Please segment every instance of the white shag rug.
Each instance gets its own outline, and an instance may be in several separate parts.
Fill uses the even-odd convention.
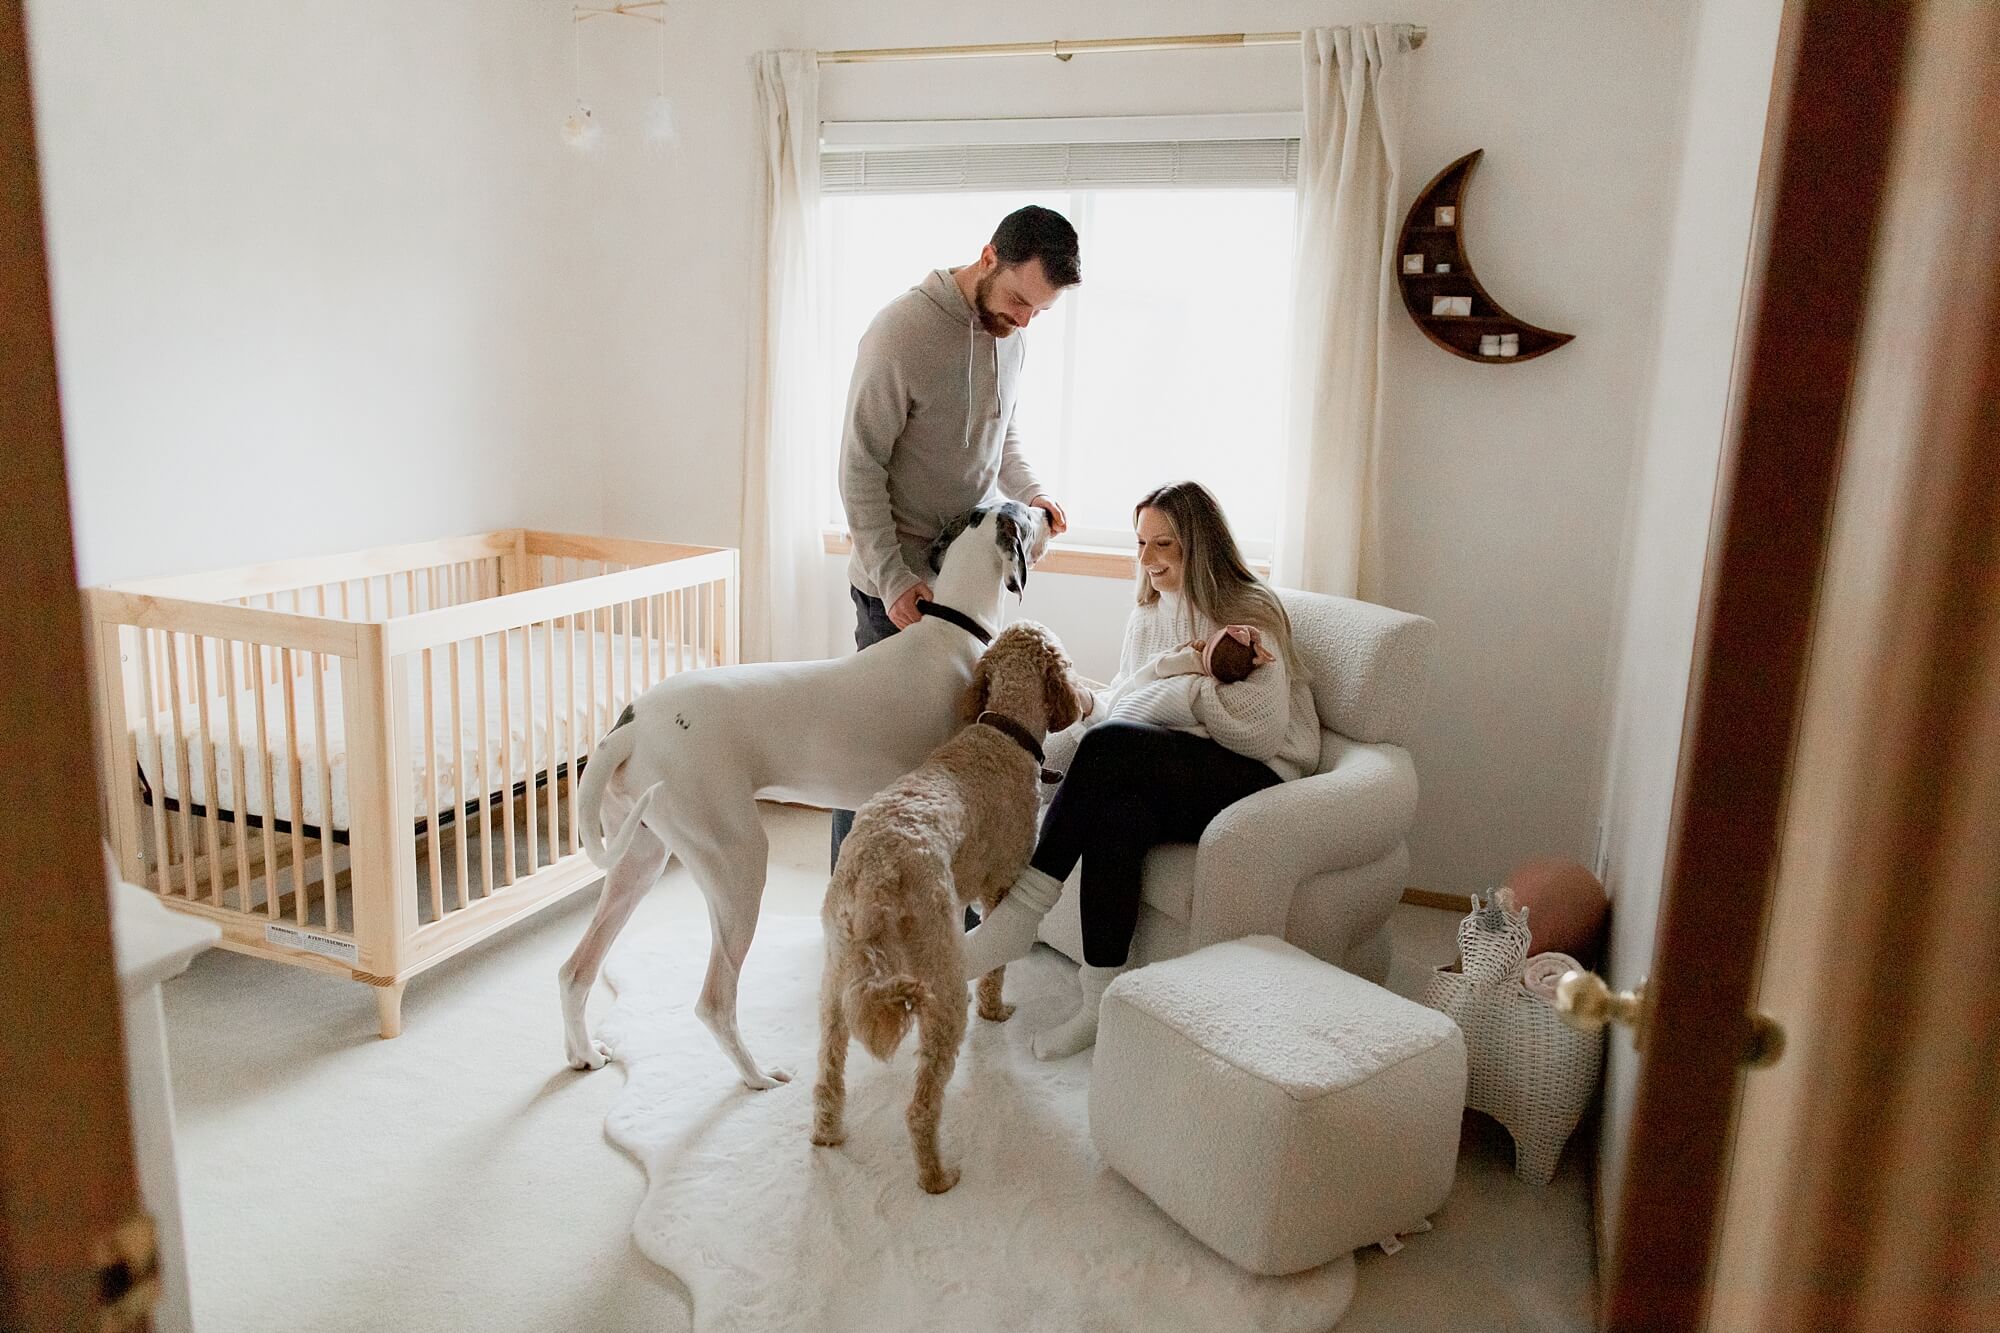
[[[940,1153],[963,1171],[955,1189],[935,1198],[919,1190],[903,1117],[914,1079],[913,1038],[885,1065],[854,1044],[848,1057],[847,1143],[833,1150],[809,1143],[822,947],[817,919],[770,916],[762,921],[742,979],[738,1024],[759,1060],[791,1070],[794,1081],[770,1092],[750,1093],[692,1012],[709,949],[705,929],[659,947],[613,955],[606,974],[618,998],[596,1032],[626,1068],[627,1086],[606,1119],[609,1137],[641,1162],[650,1182],[633,1227],[638,1248],[687,1284],[697,1333],[937,1330],[1200,1331],[1247,1329],[1308,1333],[1332,1328],[1354,1295],[1353,1257],[1287,1279],[1251,1276],[1208,1250],[1100,1161],[1090,1141],[1087,1116],[1088,1054],[1052,1064],[1034,1059],[1029,1038],[1074,1008],[1075,968],[1045,948],[1008,970],[1007,997],[1020,1008],[1007,1024],[984,1023],[974,1012],[945,1104]]]

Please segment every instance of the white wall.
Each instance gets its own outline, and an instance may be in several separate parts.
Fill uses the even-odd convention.
[[[731,544],[738,536],[753,185],[748,59],[757,50],[1299,27],[1384,17],[1366,0],[1107,0],[1089,8],[1032,0],[1005,8],[785,0],[751,6],[688,0],[672,8],[668,80],[681,112],[683,143],[663,156],[639,142],[657,60],[649,24],[607,19],[582,28],[584,86],[609,136],[596,158],[575,157],[555,133],[570,98],[568,7],[557,0],[353,0],[311,7],[203,0],[133,7],[102,0],[34,0],[30,18],[80,559],[87,582],[526,522]],[[1441,890],[1484,887],[1529,854],[1591,856],[1601,794],[1647,809],[1644,790],[1603,779],[1622,551],[1640,442],[1672,431],[1646,416],[1683,133],[1705,133],[1716,157],[1748,151],[1735,110],[1686,124],[1691,9],[1680,6],[1409,0],[1393,14],[1431,29],[1414,63],[1404,198],[1453,156],[1487,149],[1466,213],[1482,276],[1513,310],[1578,339],[1549,358],[1501,368],[1449,358],[1399,317],[1388,348],[1387,601],[1437,618],[1444,631],[1430,718],[1415,748],[1424,785],[1412,878]],[[1297,53],[1279,49],[829,68],[822,109],[839,118],[1268,110],[1297,106]],[[1131,591],[1122,582],[1041,577],[1023,609],[1061,630],[1085,671],[1108,674]],[[1725,342],[1734,304],[1696,305],[1677,267],[1668,356],[1708,353]],[[911,256],[912,274],[972,257],[978,236],[960,254]]]
[[[1616,677],[1614,737],[1606,777],[1607,883],[1614,900],[1606,977],[1621,988],[1635,985],[1650,971],[1693,648],[1758,174],[1782,0],[1704,0],[1699,15],[1662,320],[1662,334],[1640,466],[1634,476],[1621,640]],[[1637,1067],[1628,1032],[1615,1034],[1606,1082],[1605,1129],[1600,1142],[1600,1195],[1609,1205],[1622,1185]]]
[[[104,0],[33,0],[28,17],[79,569],[86,583],[523,524],[598,526],[600,489],[579,354],[587,309],[576,296],[578,272],[595,261],[572,238],[578,165],[561,142],[549,109],[568,83],[567,8],[518,0],[356,0],[304,5],[217,0],[132,5]]]
[[[1683,6],[1408,0],[1392,16],[1429,25],[1429,43],[1415,56],[1404,199],[1454,156],[1486,148],[1466,212],[1481,276],[1522,317],[1578,335],[1574,344],[1535,362],[1495,368],[1448,357],[1399,316],[1391,329],[1385,502],[1389,602],[1437,618],[1444,632],[1430,717],[1416,748],[1424,799],[1412,847],[1415,882],[1445,890],[1486,887],[1531,854],[1592,855],[1606,741],[1608,673],[1629,484],[1654,349],[1690,30]],[[669,78],[684,113],[684,143],[664,162],[635,142],[655,74],[650,30],[597,31],[585,51],[586,79],[602,118],[632,131],[596,162],[588,209],[597,227],[633,247],[628,262],[600,274],[601,336],[623,348],[631,368],[605,404],[609,525],[621,533],[733,542],[738,525],[754,148],[747,62],[757,49],[857,47],[1283,28],[1385,17],[1372,1],[1109,0],[1089,7],[1025,0],[1005,8],[785,0],[754,6],[689,3],[673,10]],[[1295,110],[1300,80],[1296,50],[1270,49],[826,68],[821,112],[836,119]],[[1131,593],[1123,583],[1049,578],[1032,586],[1026,611],[1055,625],[1084,669],[1109,670]],[[911,255],[911,274],[972,258],[982,237],[967,237],[962,253]],[[1134,476],[1134,494],[1163,478]]]

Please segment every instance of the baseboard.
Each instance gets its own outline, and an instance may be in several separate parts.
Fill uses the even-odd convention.
[[[1401,893],[1401,902],[1417,906],[1449,911],[1462,914],[1471,911],[1474,904],[1468,895],[1445,893],[1414,887],[1406,887]]]

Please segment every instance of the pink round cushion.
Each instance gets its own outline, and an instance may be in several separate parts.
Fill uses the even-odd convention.
[[[1565,858],[1544,858],[1525,862],[1513,870],[1505,881],[1518,905],[1529,909],[1528,923],[1531,934],[1531,952],[1557,951],[1571,955],[1586,967],[1594,966],[1609,903],[1600,881],[1579,863]]]

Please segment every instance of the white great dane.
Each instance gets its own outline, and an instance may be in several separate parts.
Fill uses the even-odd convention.
[[[588,1034],[586,1003],[604,957],[642,896],[659,879],[671,851],[679,853],[708,901],[712,934],[711,956],[696,1012],[753,1090],[790,1079],[787,1071],[761,1069],[741,1040],[736,1021],[737,978],[753,936],[766,880],[768,845],[755,804],[760,798],[851,810],[925,760],[958,727],[957,705],[989,636],[998,631],[1006,594],[1018,594],[1051,536],[1045,512],[1008,501],[976,509],[947,528],[932,548],[934,599],[921,621],[858,654],[826,661],[724,667],[671,676],[635,700],[591,756],[579,784],[579,818],[587,854],[608,872],[593,919],[559,976],[567,1059],[573,1068],[596,1069],[609,1053]],[[606,814],[620,823],[608,848],[602,834]]]

